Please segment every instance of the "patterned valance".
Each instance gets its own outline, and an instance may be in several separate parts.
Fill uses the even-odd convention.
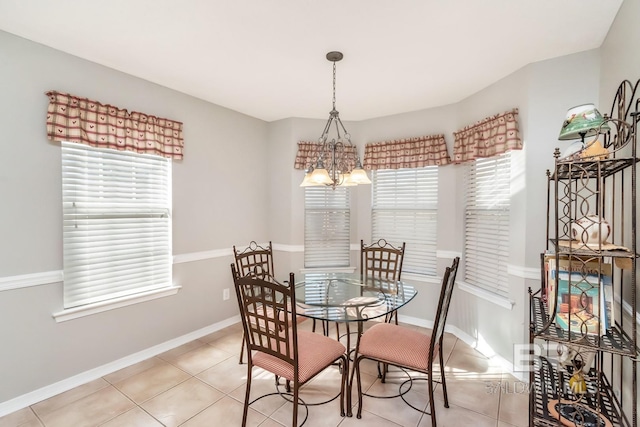
[[[299,141],[298,144],[298,151],[296,155],[294,166],[295,169],[299,169],[308,170],[310,166],[315,166],[317,160],[322,151],[323,144],[316,142]],[[349,169],[353,169],[355,167],[357,155],[357,151],[355,146],[351,145],[344,148],[345,153],[350,153],[345,158],[347,161]],[[329,158],[323,158],[328,162],[332,160]]]
[[[50,91],[45,94],[50,98],[46,123],[48,138],[53,141],[70,141],[96,147],[130,151],[140,153],[152,154],[174,159],[182,159],[184,142],[182,132],[182,123],[137,112],[132,112],[109,105],[86,99],[54,91]]]
[[[489,117],[485,119],[454,133],[455,139],[453,161],[455,163],[461,163],[472,161],[477,158],[483,158],[490,157],[504,153],[511,150],[517,150],[522,149],[522,141],[519,134],[518,123],[518,108]]]
[[[450,160],[445,141],[444,134],[436,135],[426,136],[366,144],[365,148],[363,168],[367,170],[388,169],[414,168],[437,165],[438,166],[449,164]]]

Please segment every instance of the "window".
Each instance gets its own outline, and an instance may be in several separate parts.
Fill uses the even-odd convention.
[[[305,187],[305,236],[304,257],[305,267],[309,268],[320,267],[348,267],[350,263],[350,225],[349,190],[345,187],[338,187],[334,190],[329,187]]]
[[[469,284],[506,298],[508,294],[508,281],[507,270],[509,238],[510,180],[510,152],[496,157],[476,159],[469,167],[468,174],[465,219],[465,282]]]
[[[405,255],[403,262],[403,273],[411,273],[423,275],[436,275],[437,206],[438,196],[438,166],[427,166],[427,167],[395,170],[377,170],[372,172],[372,235],[373,241],[383,238],[393,245],[399,245],[406,241]]]
[[[163,157],[116,150],[94,148],[76,143],[62,142],[63,230],[64,256],[64,308],[68,309],[170,287],[172,278],[171,239],[171,162]]]

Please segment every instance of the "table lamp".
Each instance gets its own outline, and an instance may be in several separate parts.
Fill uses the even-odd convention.
[[[590,143],[588,147],[585,147],[585,138],[588,136],[597,136],[598,134],[608,132],[610,128],[603,117],[593,104],[583,104],[569,109],[561,129],[558,140],[572,140],[579,139],[580,141],[570,146],[563,156],[565,158],[580,153],[580,157],[588,157],[605,158],[608,156],[608,152],[597,139]]]

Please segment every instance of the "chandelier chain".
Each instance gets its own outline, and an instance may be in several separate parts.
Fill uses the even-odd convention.
[[[333,110],[335,110],[336,98],[336,63],[337,62],[333,61],[333,97],[332,102]]]

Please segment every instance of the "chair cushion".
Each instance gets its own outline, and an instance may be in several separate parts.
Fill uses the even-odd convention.
[[[339,342],[331,338],[322,335],[307,331],[298,331],[299,384],[303,384],[336,360],[347,351],[345,346]],[[252,358],[253,364],[288,380],[294,381],[294,370],[291,364],[266,353],[256,352]]]
[[[359,344],[358,354],[363,356],[422,371],[426,371],[428,366],[428,353],[431,336],[402,326],[388,323],[380,323],[374,325],[363,334],[360,339]]]

